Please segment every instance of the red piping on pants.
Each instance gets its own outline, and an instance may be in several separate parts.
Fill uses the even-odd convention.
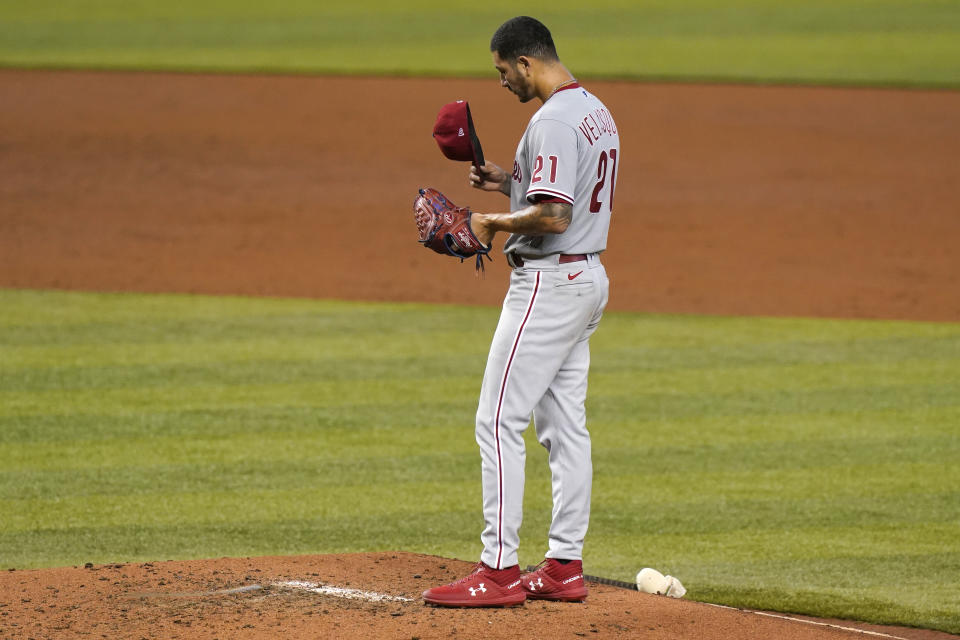
[[[496,569],[502,569],[501,565],[503,546],[502,536],[503,508],[503,476],[500,437],[500,418],[505,390],[511,366],[526,324],[531,314],[540,284],[541,272],[537,271],[534,288],[527,311],[518,331],[511,353],[506,366],[501,385],[495,421],[495,436],[497,448],[498,482],[498,521],[497,525],[498,551]]]

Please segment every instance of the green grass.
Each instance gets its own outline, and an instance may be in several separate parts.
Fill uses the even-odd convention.
[[[504,0],[456,6],[436,0],[416,0],[400,3],[377,0],[337,4],[304,0],[282,0],[268,3],[250,0],[85,0],[0,0],[0,65],[16,67],[62,67],[322,73],[493,76],[487,48],[491,34],[502,21],[523,10]],[[580,77],[960,87],[960,5],[954,0],[807,0],[801,3],[772,0],[643,0],[601,0],[591,3],[559,0],[536,14],[553,29],[562,57]]]
[[[401,550],[473,559],[479,555],[480,511],[479,460],[471,426],[486,352],[497,309],[217,297],[0,291],[0,568],[230,556]],[[594,339],[589,409],[594,440],[594,513],[585,554],[590,573],[629,580],[643,565],[681,577],[692,598],[735,605],[960,630],[960,324],[790,319],[685,317],[609,313]],[[521,562],[536,563],[543,553],[551,503],[545,455],[529,431],[527,508]]]

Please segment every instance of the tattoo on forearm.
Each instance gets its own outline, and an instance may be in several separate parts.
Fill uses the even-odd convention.
[[[572,207],[566,204],[556,203],[544,203],[533,205],[505,216],[504,223],[504,230],[527,235],[538,235],[552,233],[562,233],[569,223],[572,215]]]

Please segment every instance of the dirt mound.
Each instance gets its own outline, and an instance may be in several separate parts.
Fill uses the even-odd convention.
[[[468,562],[400,552],[381,553],[114,564],[42,570],[8,571],[0,575],[0,637],[13,638],[103,637],[112,639],[175,638],[205,639],[324,638],[485,638],[516,639],[546,636],[556,639],[586,637],[665,639],[686,638],[729,640],[740,638],[831,639],[872,637],[854,629],[866,629],[909,640],[937,640],[955,637],[937,632],[837,622],[830,626],[650,595],[606,585],[590,584],[590,595],[585,603],[532,602],[510,609],[445,609],[426,606],[419,596],[428,587],[454,580],[472,568]]]

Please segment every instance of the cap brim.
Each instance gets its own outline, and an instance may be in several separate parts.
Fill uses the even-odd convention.
[[[469,105],[467,102],[466,110],[468,129],[473,155],[473,163],[479,170],[485,163],[482,147],[476,132],[473,121]]]

